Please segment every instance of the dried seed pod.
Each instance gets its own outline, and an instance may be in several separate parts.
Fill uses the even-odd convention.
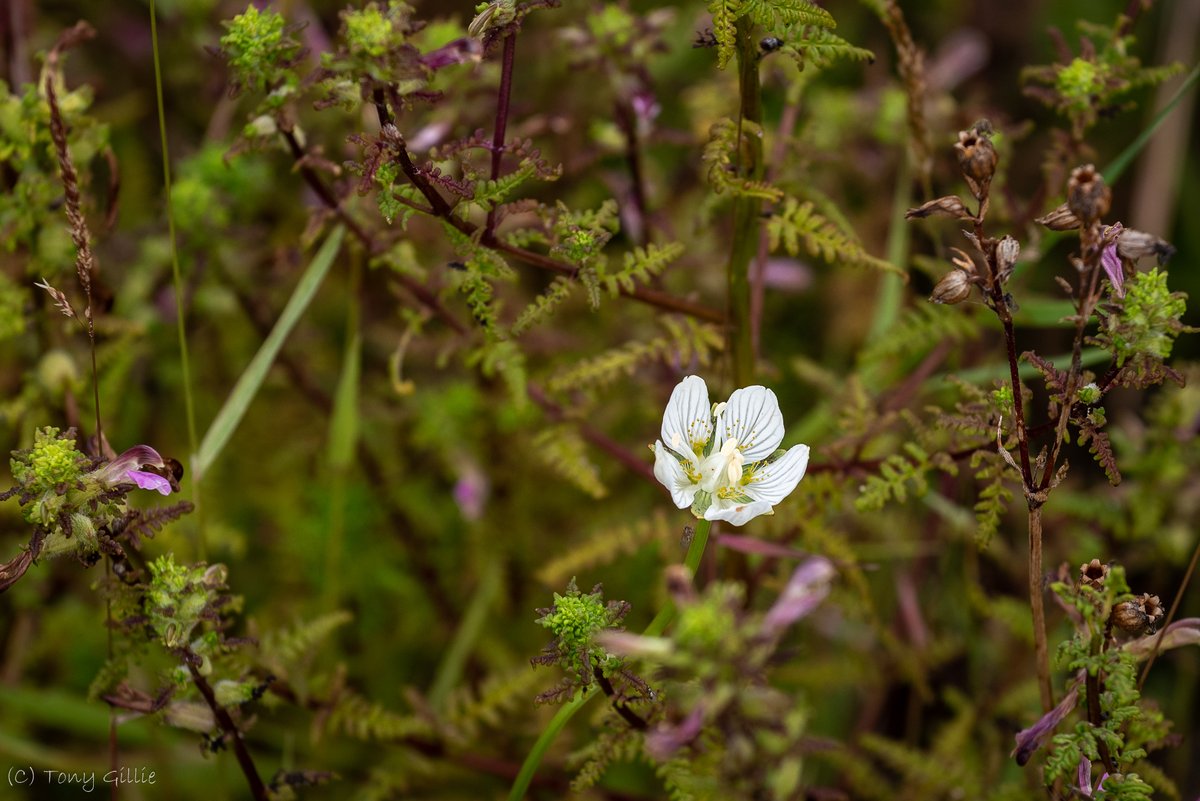
[[[1150,623],[1148,616],[1143,610],[1138,601],[1126,601],[1115,606],[1112,611],[1111,620],[1116,627],[1127,634],[1134,636],[1138,636],[1145,632]]]
[[[945,275],[934,288],[929,300],[935,303],[951,305],[961,303],[969,297],[972,283],[970,276],[963,269],[954,269]]]
[[[998,157],[994,147],[987,135],[981,129],[981,124],[977,124],[973,129],[958,132],[958,141],[955,145],[959,167],[975,198],[981,200],[986,196],[997,165]]]
[[[1080,566],[1080,572],[1079,581],[1081,585],[1089,586],[1097,590],[1101,588],[1109,573],[1109,566],[1100,562],[1098,558],[1093,558],[1089,563],[1085,563]]]
[[[996,265],[998,277],[1001,283],[1005,283],[1011,275],[1020,252],[1020,246],[1016,239],[1011,236],[1006,235],[996,244]]]
[[[906,219],[922,218],[932,216],[947,216],[959,219],[975,219],[965,206],[960,197],[952,195],[935,199],[926,203],[919,207],[910,209],[905,214]]]
[[[1036,218],[1035,222],[1055,231],[1077,230],[1081,225],[1080,221],[1065,203],[1042,217]]]
[[[1136,601],[1140,609],[1147,617],[1151,630],[1155,629],[1162,620],[1165,614],[1161,601],[1158,596],[1145,593],[1140,596]]]
[[[1131,229],[1125,229],[1120,233],[1117,243],[1117,251],[1120,256],[1135,261],[1141,257],[1154,255],[1160,265],[1165,264],[1175,252],[1175,248],[1171,244],[1160,238],[1148,233]]]
[[[1111,204],[1111,191],[1105,184],[1103,177],[1092,165],[1088,164],[1073,170],[1068,183],[1067,194],[1067,207],[1085,225],[1089,225],[1102,217],[1108,212]]]
[[[968,256],[966,252],[958,248],[949,248],[954,254],[954,258],[950,259],[954,266],[961,270],[974,280],[975,275],[978,271],[975,267],[975,260]]]

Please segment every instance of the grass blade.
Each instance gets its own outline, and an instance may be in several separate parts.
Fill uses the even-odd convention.
[[[334,261],[345,234],[345,228],[339,225],[330,234],[302,276],[274,327],[240,377],[207,431],[192,464],[196,481],[200,479],[217,458],[232,436],[253,399],[259,390],[284,342],[311,301]]]

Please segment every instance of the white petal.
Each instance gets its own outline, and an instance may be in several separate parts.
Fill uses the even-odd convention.
[[[739,502],[716,498],[706,511],[704,516],[706,520],[714,521],[718,520],[725,521],[735,526],[740,526],[757,516],[771,513],[772,504],[766,501]]]
[[[697,376],[687,376],[673,390],[665,410],[661,431],[662,441],[685,457],[694,453],[697,447],[702,451],[712,435],[711,410],[707,387],[703,379]]]
[[[655,441],[655,459],[654,474],[656,478],[671,494],[673,502],[681,509],[689,508],[692,504],[699,487],[691,482],[678,460],[666,449],[661,441]]]
[[[763,460],[777,449],[784,436],[784,422],[775,393],[761,386],[752,386],[736,390],[731,396],[726,407],[717,421],[717,432],[720,443],[731,437],[735,438],[748,463]]]
[[[793,491],[805,473],[809,458],[809,445],[795,445],[773,463],[761,466],[754,472],[754,480],[743,487],[744,493],[757,501],[765,501],[773,505],[777,504]]]

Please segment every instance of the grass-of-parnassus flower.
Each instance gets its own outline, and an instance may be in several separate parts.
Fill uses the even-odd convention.
[[[674,388],[664,414],[660,438],[655,444],[655,476],[668,490],[679,509],[690,508],[696,517],[711,521],[721,520],[739,526],[760,515],[772,513],[772,508],[793,491],[804,475],[809,457],[809,446],[799,444],[787,450],[778,449],[784,434],[783,418],[774,392],[759,385],[735,390],[727,402],[711,405],[705,380],[697,376],[687,376]]]

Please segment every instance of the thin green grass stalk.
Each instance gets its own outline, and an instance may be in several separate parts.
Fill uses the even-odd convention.
[[[904,214],[912,204],[912,169],[909,157],[901,158],[892,201],[892,210],[886,247],[886,260],[902,270],[906,269],[910,235],[910,225]],[[869,342],[881,339],[897,321],[904,299],[904,281],[901,275],[889,271],[882,275],[868,337]]]
[[[263,383],[284,342],[311,301],[334,261],[345,235],[345,227],[339,224],[332,231],[303,274],[272,330],[240,377],[208,429],[193,460],[196,479],[200,480],[222,452]]]
[[[507,801],[522,801],[535,774],[546,753],[560,732],[577,712],[599,691],[594,686],[582,692],[562,707],[542,732],[527,756],[510,791]],[[711,521],[700,520],[697,526],[685,558],[685,565],[693,575],[697,572],[705,550],[711,528]],[[642,633],[646,636],[659,636],[674,617],[676,611],[673,604],[667,603]]]
[[[738,197],[733,202],[733,240],[727,269],[728,281],[728,307],[734,384],[738,387],[752,385],[755,371],[751,312],[751,293],[749,270],[758,253],[762,226],[762,202],[760,198]],[[747,16],[737,21],[737,50],[740,96],[739,129],[747,123],[761,125],[763,117],[759,73],[759,46],[753,35],[753,21]],[[739,158],[745,157],[745,162],[740,164],[742,174],[751,181],[761,181],[764,175],[763,142],[759,136],[747,136],[739,130]]]
[[[1111,186],[1124,172],[1132,163],[1137,155],[1144,147],[1157,129],[1183,98],[1200,77],[1200,65],[1196,65],[1183,82],[1175,94],[1155,117],[1147,128],[1108,165],[1102,172],[1106,184]]]
[[[340,598],[340,577],[344,544],[346,498],[349,473],[356,448],[359,428],[358,400],[361,371],[362,338],[360,328],[360,302],[361,262],[355,259],[350,276],[345,341],[342,360],[342,368],[333,405],[329,437],[328,464],[331,473],[330,486],[330,516],[324,563],[325,579],[324,583],[325,609],[332,610],[336,608]]]
[[[482,631],[501,588],[502,572],[498,561],[488,561],[483,568],[483,574],[457,631],[439,666],[427,698],[434,710],[443,710],[448,697],[461,678],[467,658]]]
[[[194,400],[184,310],[184,291],[179,260],[172,200],[172,186],[168,142],[165,120],[162,74],[156,20],[156,0],[150,0],[150,20],[158,121],[160,130],[165,197],[177,317],[177,332],[183,381],[189,452],[195,455],[198,443]],[[206,542],[204,508],[201,502],[201,474],[193,462],[192,489],[192,499],[197,512],[197,530],[196,545],[200,559],[206,558]]]

